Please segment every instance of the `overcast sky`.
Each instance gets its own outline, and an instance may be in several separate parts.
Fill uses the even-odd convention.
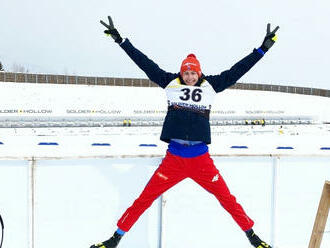
[[[178,72],[181,62],[188,53],[195,53],[201,63],[203,73],[207,75],[220,73],[261,45],[266,32],[266,26],[269,21],[273,28],[279,24],[278,41],[258,64],[240,80],[240,82],[257,83],[268,83],[330,89],[329,75],[330,67],[330,2],[326,0],[209,0],[169,0],[165,1],[147,0],[128,0],[124,1],[104,0],[0,0],[0,59],[7,71],[13,70],[14,64],[25,66],[30,72],[119,77],[146,78],[145,74],[134,64],[117,44],[103,34],[103,26],[98,23],[100,19],[107,20],[107,15],[111,15],[117,28],[123,37],[129,38],[133,44],[166,71]]]

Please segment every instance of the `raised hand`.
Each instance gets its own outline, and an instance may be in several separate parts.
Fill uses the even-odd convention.
[[[104,32],[105,33],[113,38],[116,43],[120,44],[123,40],[118,31],[114,26],[113,22],[110,16],[108,16],[108,18],[109,24],[105,23],[104,21],[100,20],[100,23],[107,28]]]
[[[279,28],[279,26],[278,26],[272,31],[271,32],[270,25],[268,22],[267,27],[267,32],[263,42],[260,48],[261,48],[263,52],[267,52],[273,45],[277,39],[276,33]]]

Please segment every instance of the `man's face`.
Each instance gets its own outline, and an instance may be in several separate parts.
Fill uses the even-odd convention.
[[[188,85],[192,86],[196,84],[198,80],[198,73],[194,71],[186,71],[182,74],[182,78],[186,85]]]

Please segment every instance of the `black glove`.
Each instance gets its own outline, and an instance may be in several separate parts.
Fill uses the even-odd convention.
[[[113,22],[110,16],[108,16],[109,24],[109,25],[107,24],[101,20],[100,19],[100,23],[106,27],[107,29],[103,32],[106,33],[107,35],[111,35],[111,36],[114,40],[116,43],[120,44],[123,40],[116,28],[114,28]]]
[[[271,33],[270,28],[270,24],[267,24],[267,32],[264,40],[260,48],[262,51],[266,53],[273,45],[277,39],[276,32],[279,28],[279,26],[277,26]]]

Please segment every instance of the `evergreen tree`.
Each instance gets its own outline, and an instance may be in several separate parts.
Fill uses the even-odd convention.
[[[2,63],[0,61],[0,71],[4,71],[4,69]]]

